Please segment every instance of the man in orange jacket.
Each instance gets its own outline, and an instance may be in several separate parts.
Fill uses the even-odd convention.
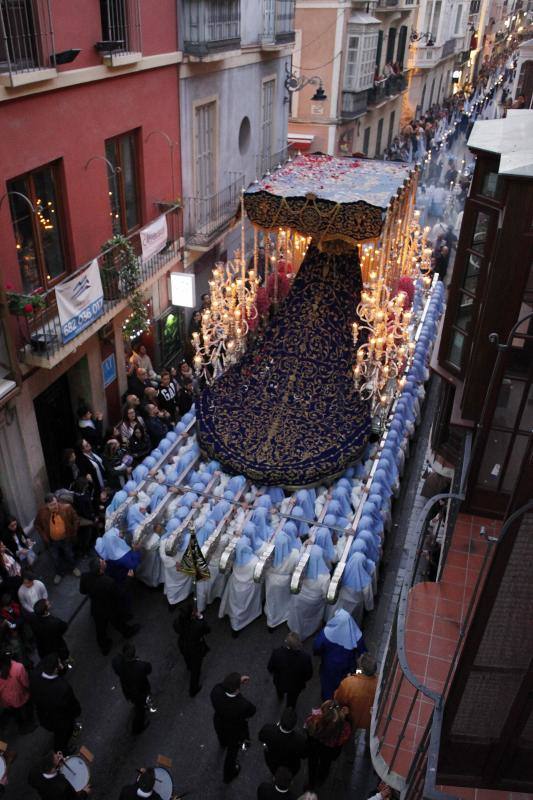
[[[369,732],[372,708],[377,686],[377,665],[375,660],[369,653],[365,653],[360,656],[358,663],[359,668],[356,673],[348,676],[342,680],[334,695],[335,701],[349,708],[351,722],[354,730],[363,729]]]
[[[79,519],[73,507],[66,503],[59,503],[54,494],[46,494],[44,505],[40,507],[35,518],[34,525],[43,540],[44,546],[48,549],[54,565],[56,573],[54,583],[58,584],[67,570],[71,570],[76,577],[80,577],[81,573],[75,566],[73,550],[72,546],[77,534]]]

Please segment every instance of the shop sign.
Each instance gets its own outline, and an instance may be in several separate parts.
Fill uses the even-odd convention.
[[[182,273],[170,272],[170,301],[172,305],[189,308],[194,308],[196,304],[195,289],[195,278],[194,274],[188,273]]]
[[[114,353],[105,358],[102,362],[102,372],[104,388],[106,388],[112,383],[116,380],[117,375],[116,368],[116,361]]]

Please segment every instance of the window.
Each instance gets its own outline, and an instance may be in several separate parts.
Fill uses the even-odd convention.
[[[112,228],[114,234],[126,234],[140,225],[137,167],[137,132],[130,132],[108,140],[105,144],[106,157],[116,171],[108,176],[108,184],[111,208]]]
[[[373,86],[376,66],[376,55],[378,44],[378,32],[368,30],[369,26],[351,26],[360,28],[360,30],[350,31],[347,40],[347,52],[345,72],[345,89],[349,91],[362,91]]]
[[[436,0],[435,5],[431,28],[431,33],[434,41],[437,40],[441,10],[441,0]]]
[[[100,0],[100,11],[102,31],[102,40],[121,43],[116,52],[141,52],[140,8],[139,0]]]
[[[391,145],[394,132],[395,116],[395,111],[392,111],[390,115],[388,135],[387,143],[389,148]]]
[[[215,157],[215,136],[216,102],[214,101],[195,107],[195,192],[198,198],[208,198],[215,194],[216,190]]]
[[[369,150],[370,139],[371,127],[367,127],[364,132],[363,147],[362,147],[364,155],[368,156]]]
[[[396,60],[402,71],[404,67],[405,53],[407,41],[407,33],[408,31],[407,26],[403,25],[400,29],[398,39],[397,56]]]
[[[273,114],[275,87],[275,79],[271,79],[263,82],[262,87],[261,127],[261,152],[262,158],[267,160],[270,164],[270,159],[272,152],[273,132]]]
[[[0,35],[0,68],[9,64],[20,69],[30,69],[39,65],[37,46],[37,33],[35,25],[33,4],[31,0],[4,0],[1,4],[1,12],[4,35]]]
[[[394,61],[394,54],[396,39],[396,28],[390,27],[388,33],[387,47],[386,54],[386,63],[389,64]]]
[[[349,36],[348,41],[347,56],[345,78],[345,88],[356,90],[357,86],[358,51],[359,49],[359,36]]]
[[[383,30],[378,30],[378,37],[376,55],[376,60],[375,62],[379,73],[380,71],[381,57],[382,53],[383,41]]]
[[[503,184],[497,172],[487,171],[483,177],[481,190],[481,194],[486,197],[493,199],[501,199]]]
[[[435,87],[435,78],[433,78],[430,92],[429,101],[428,105],[430,109],[433,104],[433,99]]]
[[[454,35],[457,35],[459,33],[461,25],[462,17],[463,6],[459,5],[457,9],[457,11],[454,31]]]
[[[7,187],[8,192],[19,192],[9,195],[11,213],[23,290],[29,293],[45,289],[57,281],[66,271],[66,263],[64,245],[61,228],[61,216],[58,164],[54,163],[40,168],[8,182]],[[25,195],[33,205],[36,215],[32,212],[27,202],[19,195]]]
[[[376,142],[375,157],[379,157],[381,153],[381,148],[383,129],[383,118],[380,118],[377,129]]]

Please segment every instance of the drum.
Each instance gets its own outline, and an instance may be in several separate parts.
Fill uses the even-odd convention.
[[[88,764],[81,756],[74,755],[65,758],[59,769],[61,773],[72,786],[76,792],[83,790],[90,782],[90,772]]]
[[[166,768],[159,766],[154,767],[155,781],[154,791],[159,794],[162,800],[171,800],[173,796],[173,781],[170,773]]]
[[[0,754],[0,780],[1,780],[5,777],[7,769],[7,767],[5,759],[2,754],[1,756]]]

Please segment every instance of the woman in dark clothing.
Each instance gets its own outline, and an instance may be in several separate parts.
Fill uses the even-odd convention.
[[[65,488],[69,489],[74,481],[80,474],[80,470],[77,463],[75,450],[71,448],[66,448],[62,453],[60,469],[61,481],[61,486],[58,488]]]
[[[151,441],[145,427],[140,425],[135,425],[132,436],[129,441],[128,451],[133,460],[132,466],[134,467],[144,459],[151,452],[152,448]]]
[[[72,484],[73,500],[73,506],[79,518],[79,525],[77,537],[77,545],[82,556],[88,554],[95,539],[96,533],[96,515],[93,500],[93,489],[86,478],[81,476]]]
[[[305,723],[308,736],[308,752],[309,780],[310,788],[315,790],[325,781],[329,773],[331,765],[339,756],[343,746],[350,736],[351,732],[351,727],[348,721],[349,708],[339,706],[334,700],[326,700],[319,709],[313,709]]]
[[[34,541],[27,537],[18,521],[14,516],[7,515],[7,524],[5,528],[0,534],[0,540],[5,546],[10,553],[12,553],[22,566],[31,566],[37,557],[32,549]]]
[[[105,476],[109,486],[115,490],[120,490],[125,480],[127,480],[128,476],[131,471],[131,459],[128,455],[126,449],[122,447],[117,439],[109,439],[105,446],[102,459],[105,471]]]

